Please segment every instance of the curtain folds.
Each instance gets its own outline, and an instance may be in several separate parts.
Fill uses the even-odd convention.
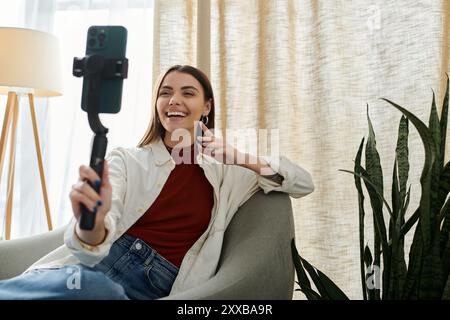
[[[449,63],[449,25],[450,13],[448,0],[414,2],[404,0],[393,3],[381,0],[341,2],[331,2],[308,0],[279,0],[275,1],[255,0],[201,0],[197,1],[159,0],[155,14],[154,74],[175,63],[190,63],[202,67],[199,39],[210,33],[210,52],[209,63],[216,101],[216,125],[227,129],[250,128],[279,130],[279,151],[312,172],[316,187],[315,192],[306,198],[293,201],[296,226],[296,242],[302,255],[336,281],[351,298],[361,298],[359,263],[358,202],[353,177],[337,170],[351,169],[361,139],[367,135],[367,103],[375,131],[385,177],[385,195],[389,198],[398,124],[401,115],[378,98],[385,97],[407,108],[428,124],[433,89],[441,109]],[[424,158],[422,145],[416,131],[410,128],[410,182],[412,186],[411,211],[417,206],[420,193],[419,180]],[[371,216],[366,214],[366,237],[370,244],[373,231],[369,230]],[[199,13],[199,2],[210,6],[210,16]]]
[[[169,0],[165,1],[155,1],[154,14],[153,55],[153,82],[155,82],[159,74],[167,67],[177,64],[187,64],[196,65],[197,39],[197,0],[191,0],[181,1],[177,0]]]

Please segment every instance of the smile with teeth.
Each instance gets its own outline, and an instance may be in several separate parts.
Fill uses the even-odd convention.
[[[174,111],[172,112],[168,112],[167,111],[166,116],[170,118],[175,117],[183,118],[187,116],[187,114],[183,112],[178,111]]]

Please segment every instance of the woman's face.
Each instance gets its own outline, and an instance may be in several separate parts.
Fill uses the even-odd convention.
[[[204,91],[201,85],[196,78],[187,73],[173,71],[166,75],[158,93],[157,104],[157,111],[160,120],[167,133],[171,133],[176,129],[186,129],[193,133],[194,125],[195,121],[199,121],[202,115],[207,115],[211,107],[211,103],[204,100]]]

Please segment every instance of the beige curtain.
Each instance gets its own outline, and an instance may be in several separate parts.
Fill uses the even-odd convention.
[[[254,128],[279,129],[280,152],[310,171],[313,175],[316,191],[304,199],[293,200],[296,226],[296,242],[301,254],[330,277],[353,299],[361,299],[359,262],[358,207],[353,177],[337,170],[353,168],[353,160],[362,137],[367,135],[366,103],[369,105],[385,176],[385,195],[390,199],[390,187],[398,124],[400,114],[378,98],[385,97],[409,109],[428,123],[433,88],[440,109],[442,105],[446,75],[449,71],[450,7],[448,0],[400,1],[371,1],[245,0],[201,0],[195,1],[164,0],[156,2],[154,69],[155,74],[174,63],[188,63],[199,66],[209,73],[214,86],[217,104],[216,123],[221,128]],[[415,129],[410,128],[410,181],[412,193],[411,211],[416,207],[420,193],[419,179],[423,161],[423,148]],[[372,232],[366,228],[367,240],[370,244]],[[303,295],[295,293],[295,299],[302,299]],[[365,224],[372,223],[369,216]]]

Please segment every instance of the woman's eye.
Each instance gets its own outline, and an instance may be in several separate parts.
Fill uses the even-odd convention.
[[[159,92],[161,93],[158,95],[163,96],[170,94],[168,93],[170,92],[165,91],[161,91],[163,92]]]
[[[195,95],[191,92],[185,92],[185,95],[191,96]]]

